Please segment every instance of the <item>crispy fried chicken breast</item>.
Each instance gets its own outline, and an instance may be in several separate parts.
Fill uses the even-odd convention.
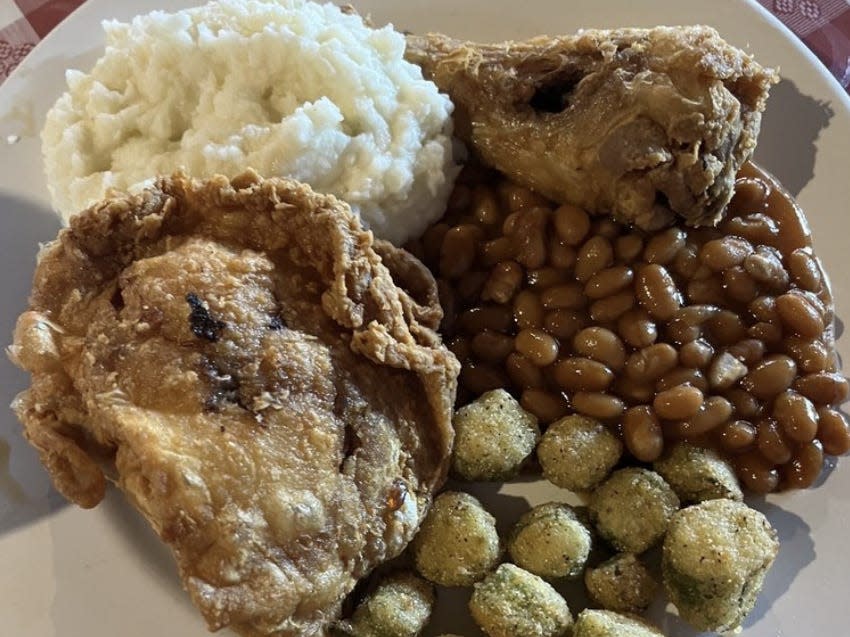
[[[113,479],[173,551],[184,584],[212,630],[228,625],[244,636],[322,635],[356,582],[378,564],[400,553],[414,534],[445,474],[452,440],[451,413],[459,365],[435,332],[441,316],[434,281],[424,268],[405,252],[371,238],[344,203],[288,179],[263,180],[250,172],[231,181],[221,177],[198,183],[179,175],[162,179],[140,196],[110,199],[78,215],[40,255],[29,311],[20,316],[10,354],[32,377],[32,386],[15,400],[14,408],[60,492],[80,506],[93,507],[103,498],[106,480]]]
[[[569,203],[651,230],[672,222],[677,214],[690,225],[715,225],[733,194],[735,174],[754,150],[769,87],[777,75],[725,41],[711,27],[695,26],[645,29],[587,30],[572,36],[538,37],[527,41],[485,44],[458,41],[442,35],[408,36],[406,56],[455,101],[456,133],[477,152],[483,162],[554,200]]]

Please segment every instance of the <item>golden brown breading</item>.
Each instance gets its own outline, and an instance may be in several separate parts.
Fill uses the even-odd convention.
[[[456,133],[478,153],[485,164],[498,168],[512,179],[556,201],[572,203],[594,213],[613,214],[617,219],[649,230],[661,227],[680,215],[690,225],[714,225],[733,194],[735,173],[753,153],[769,86],[777,80],[774,71],[760,67],[750,56],[726,43],[712,28],[696,26],[583,31],[575,35],[489,45],[458,41],[441,35],[409,36],[406,57],[417,64],[455,102]]]
[[[358,579],[405,548],[445,477],[452,438],[451,419],[458,364],[434,332],[441,317],[434,281],[407,253],[372,239],[342,202],[288,179],[263,180],[249,172],[230,182],[221,176],[202,183],[178,175],[161,179],[141,196],[112,199],[79,214],[40,255],[29,312],[20,316],[11,353],[18,364],[32,373],[32,385],[13,406],[60,492],[79,505],[92,508],[104,497],[105,481],[102,465],[173,551],[183,582],[211,629],[229,626],[244,635],[321,635]]]

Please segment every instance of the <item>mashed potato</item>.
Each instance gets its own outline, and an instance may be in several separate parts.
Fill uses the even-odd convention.
[[[68,90],[49,112],[42,137],[48,185],[54,205],[66,220],[113,189],[132,189],[149,182],[154,175],[182,168],[198,178],[221,172],[230,177],[251,166],[265,176],[289,176],[347,200],[376,235],[398,243],[419,234],[441,215],[456,172],[451,151],[451,101],[423,78],[419,68],[403,60],[405,38],[390,27],[371,29],[356,15],[345,15],[337,6],[294,0],[268,1],[223,0],[173,14],[159,11],[135,18],[131,23],[105,22],[107,48],[90,73],[67,71]]]

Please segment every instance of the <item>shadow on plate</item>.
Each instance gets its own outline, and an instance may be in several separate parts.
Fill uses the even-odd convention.
[[[27,375],[12,365],[4,352],[0,356],[0,534],[30,523],[64,506],[66,501],[53,490],[46,472],[42,467],[35,452],[22,437],[20,425],[9,406],[15,396],[28,385]],[[5,193],[0,193],[0,290],[2,297],[0,308],[0,344],[3,350],[9,344],[17,317],[26,307],[39,243],[53,239],[61,225],[58,219],[50,210]]]
[[[764,116],[755,159],[775,176],[793,196],[797,196],[814,176],[814,171],[817,149],[815,144],[822,130],[826,128],[835,113],[828,104],[801,93],[795,84],[787,79],[783,79],[771,89],[767,110]],[[771,108],[769,104],[782,105],[782,108]]]
[[[117,488],[109,488],[107,496],[100,505],[106,510],[115,528],[127,545],[126,555],[131,556],[136,559],[140,567],[156,581],[160,587],[171,591],[175,597],[185,598],[186,605],[190,605],[189,598],[182,587],[174,560],[168,547],[159,539],[154,531],[140,513],[136,511]]]

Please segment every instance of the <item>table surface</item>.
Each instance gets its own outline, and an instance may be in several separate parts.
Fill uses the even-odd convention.
[[[850,0],[757,0],[775,15],[792,31],[805,42],[829,69],[843,87],[850,92]],[[0,83],[2,83],[33,47],[70,13],[86,0],[0,0]]]

